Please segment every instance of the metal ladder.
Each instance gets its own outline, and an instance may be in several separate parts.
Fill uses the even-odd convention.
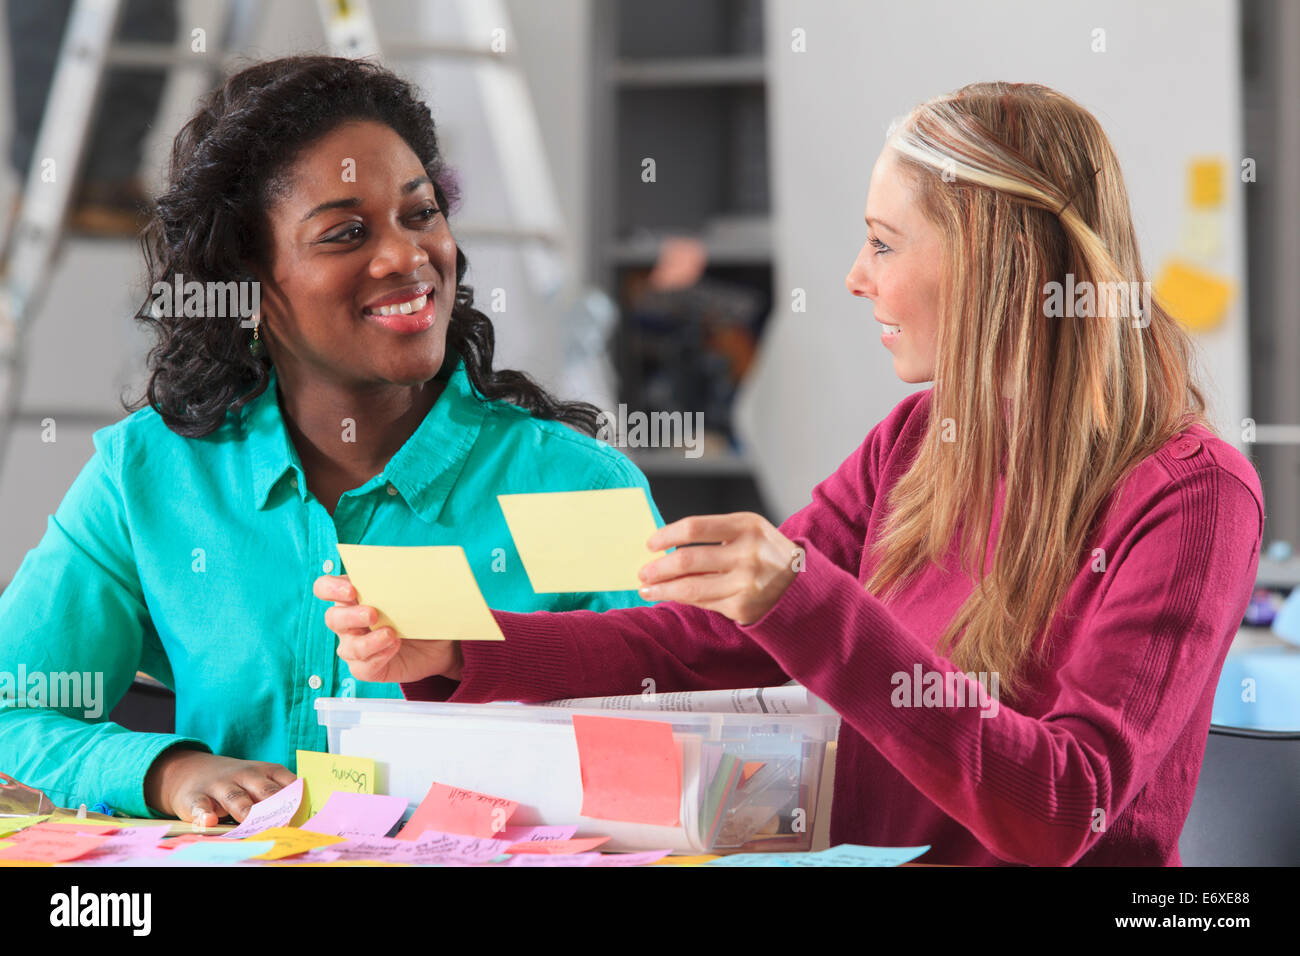
[[[41,420],[20,410],[28,335],[63,238],[63,227],[107,69],[115,65],[169,70],[177,67],[206,69],[217,84],[232,53],[246,46],[256,26],[258,7],[254,0],[230,0],[213,53],[193,54],[169,44],[113,43],[123,0],[77,0],[68,21],[23,192],[21,211],[9,244],[6,275],[0,285],[0,475],[16,423]],[[562,219],[535,112],[521,69],[510,53],[492,49],[485,40],[497,29],[509,29],[509,17],[501,0],[454,0],[465,36],[485,38],[483,43],[453,43],[395,40],[382,46],[395,57],[453,57],[471,60],[485,107],[484,114],[503,176],[513,223],[457,227],[457,238],[518,242],[530,285],[546,299],[565,288],[573,270],[561,251]],[[379,57],[381,45],[368,0],[315,0],[332,54],[350,57]],[[78,422],[108,425],[120,416],[77,413]],[[54,181],[43,179],[45,158],[54,159]]]

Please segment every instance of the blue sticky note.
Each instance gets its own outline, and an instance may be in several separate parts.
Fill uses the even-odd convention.
[[[874,847],[846,844],[841,844],[822,851],[805,853],[754,853],[729,855],[707,862],[705,866],[806,867],[888,867],[897,866],[915,859],[929,850],[930,846],[910,847]]]
[[[260,841],[242,841],[237,843],[195,842],[178,848],[170,853],[164,862],[217,863],[230,863],[239,862],[267,852],[275,846],[275,840],[262,840]]]

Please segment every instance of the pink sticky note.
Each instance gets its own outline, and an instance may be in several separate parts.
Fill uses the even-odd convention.
[[[534,867],[557,867],[590,866],[597,865],[601,854],[597,852],[566,855],[536,854],[521,854],[512,856],[506,865],[513,867],[519,866]]]
[[[410,840],[429,830],[445,833],[487,838],[504,828],[506,822],[518,806],[517,802],[435,782],[404,828],[398,834],[398,838]]]
[[[448,865],[473,865],[487,862],[509,851],[499,840],[427,831],[416,840],[409,842],[401,855],[402,862]]]
[[[333,791],[319,812],[302,824],[301,829],[320,833],[347,837],[370,836],[385,836],[400,819],[409,806],[405,797],[341,791]]]
[[[88,835],[107,835],[115,833],[120,829],[118,826],[109,824],[72,822],[66,823],[50,820],[39,823],[27,829],[38,831],[52,831],[56,832],[63,831],[75,832]]]
[[[583,792],[582,815],[587,817],[668,826],[678,826],[681,797],[681,758],[673,739],[671,725],[661,721],[573,714],[572,719],[579,754]]]
[[[80,858],[80,862],[97,865],[115,865],[133,859],[167,855],[167,851],[158,846],[170,830],[170,824],[164,823],[158,825],[123,828],[111,835],[94,851]]]
[[[35,827],[6,836],[6,840],[13,843],[0,849],[0,859],[48,862],[63,862],[76,859],[95,850],[107,840],[108,836],[81,834],[76,832],[74,828],[69,828],[66,833],[47,831],[34,832]]]
[[[256,834],[273,827],[288,826],[298,809],[303,798],[304,790],[303,782],[300,777],[293,783],[265,799],[253,805],[246,818],[239,826],[224,835],[229,839],[242,839]]]
[[[610,838],[606,836],[587,838],[535,841],[522,841],[509,846],[507,853],[576,854],[590,851],[607,842]]]
[[[637,866],[650,864],[670,854],[671,850],[666,849],[627,853],[600,853],[600,859],[590,865],[596,866]]]
[[[566,840],[572,838],[576,834],[578,826],[507,826],[493,837],[512,843],[537,841]]]

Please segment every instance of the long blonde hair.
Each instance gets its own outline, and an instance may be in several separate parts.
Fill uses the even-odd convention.
[[[1193,421],[1209,427],[1204,399],[1193,378],[1191,342],[1182,327],[1153,301],[1126,303],[1112,292],[1145,281],[1125,187],[1114,151],[1095,117],[1068,97],[1038,84],[978,83],[922,104],[891,131],[889,141],[927,216],[943,233],[945,247],[939,309],[938,351],[927,433],[912,464],[889,493],[883,531],[872,548],[878,562],[865,587],[881,598],[895,592],[929,561],[941,564],[957,541],[962,570],[979,583],[940,636],[937,649],[964,670],[997,673],[1003,695],[1014,699],[1034,652],[1036,636],[1049,625],[1072,580],[1094,559],[1084,548],[1108,498],[1132,468]],[[1066,281],[1095,289],[1092,317],[1050,317],[1049,283]],[[1005,497],[991,569],[985,561],[999,474],[1005,472]]]

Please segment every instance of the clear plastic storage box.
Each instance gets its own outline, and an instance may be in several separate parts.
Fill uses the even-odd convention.
[[[515,704],[459,704],[359,698],[328,698],[315,701],[319,720],[328,730],[330,752],[375,759],[377,792],[405,797],[414,811],[433,781],[518,801],[511,825],[579,825],[579,835],[609,835],[612,840],[601,849],[672,849],[675,853],[797,851],[825,844],[830,812],[830,790],[839,717],[833,714],[682,713],[644,710],[630,711]],[[670,827],[581,817],[582,787],[577,746],[570,716],[577,713],[617,719],[656,720],[670,723],[682,754],[682,799],[678,826]]]

